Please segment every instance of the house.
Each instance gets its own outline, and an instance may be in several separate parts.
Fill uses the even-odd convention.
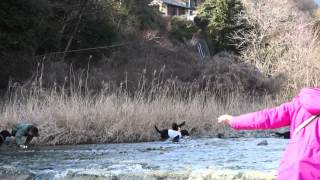
[[[184,16],[189,17],[193,16],[197,6],[203,1],[201,0],[153,0],[150,5],[154,6],[158,6],[160,12],[167,16]]]

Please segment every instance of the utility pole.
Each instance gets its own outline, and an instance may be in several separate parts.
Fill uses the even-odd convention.
[[[188,7],[189,5],[188,16],[188,20],[190,18],[191,14],[191,0],[189,0],[189,1],[188,5],[189,3]]]

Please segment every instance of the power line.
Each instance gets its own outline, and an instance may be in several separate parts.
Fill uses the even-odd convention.
[[[82,49],[78,49],[65,51],[53,52],[46,54],[39,55],[36,57],[43,56],[57,54],[62,54],[74,52],[79,52],[92,50],[101,49],[107,49],[117,47],[124,46],[132,43],[130,42],[126,42],[128,43],[113,44],[115,45],[103,46],[95,47]]]

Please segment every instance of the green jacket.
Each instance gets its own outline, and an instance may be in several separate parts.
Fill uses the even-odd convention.
[[[33,137],[28,136],[28,132],[29,128],[33,126],[33,125],[26,123],[20,123],[16,125],[12,130],[12,135],[15,136],[15,140],[17,145],[23,145],[29,143],[32,139]],[[24,142],[22,139],[22,137],[25,137],[23,136],[27,137],[27,140]]]

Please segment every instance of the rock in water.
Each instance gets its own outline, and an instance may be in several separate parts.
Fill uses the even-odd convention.
[[[18,169],[12,166],[4,166],[0,167],[0,179],[13,180],[33,180],[37,177],[34,174],[26,170]]]
[[[268,145],[268,141],[266,140],[264,140],[260,142],[256,145],[260,146],[264,146]]]
[[[282,133],[280,132],[275,132],[275,136],[279,137],[283,137],[285,139],[290,139],[290,131],[287,131]]]
[[[219,139],[224,138],[224,134],[222,133],[218,133],[217,138],[221,138]]]

